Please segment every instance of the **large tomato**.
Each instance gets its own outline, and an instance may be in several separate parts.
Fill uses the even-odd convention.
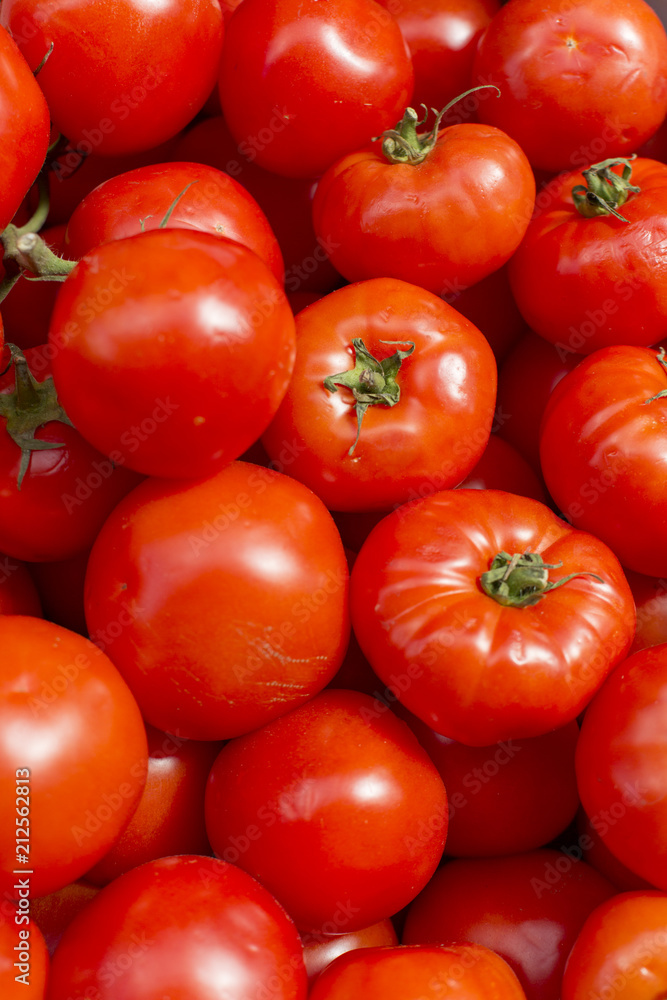
[[[416,133],[416,112],[409,107],[401,121],[378,142],[338,159],[321,178],[312,204],[315,233],[330,249],[330,259],[338,271],[351,281],[389,276],[417,284],[441,296],[474,284],[505,264],[520,244],[534,208],[535,182],[528,160],[518,144],[501,130],[489,126],[464,123],[439,130],[439,116],[429,132]]]
[[[667,374],[667,365],[662,352],[643,347],[617,346],[599,350],[578,364],[556,387],[544,412],[540,440],[541,467],[548,488],[566,518],[579,528],[593,532],[612,549],[624,565],[640,573],[658,577],[667,573]]]
[[[447,796],[438,772],[409,729],[380,702],[362,693],[340,690],[323,692],[308,703],[254,732],[227,743],[211,769],[206,796],[206,826],[215,854],[236,864],[260,880],[286,908],[301,930],[342,934],[390,916],[411,901],[433,875],[442,854],[447,828]]]
[[[656,250],[667,238],[667,164],[644,159],[616,166],[592,165],[586,172],[574,171],[560,175],[549,187],[549,198],[533,219],[518,250],[508,265],[512,289],[519,308],[532,329],[556,345],[562,358],[575,354],[586,354],[613,344],[649,346],[667,335],[667,262]]]
[[[378,676],[393,688],[404,705],[437,732],[473,746],[488,745],[499,740],[543,734],[574,719],[632,643],[635,615],[632,595],[616,557],[598,537],[574,530],[538,501],[495,490],[449,490],[398,508],[375,527],[359,552],[352,573],[352,623],[362,649]]]
[[[0,842],[0,888],[12,899],[47,894],[81,876],[108,851],[138,803],[146,780],[147,754],[146,735],[137,704],[110,659],[86,639],[52,623],[24,616],[0,616],[0,645],[3,665],[0,683],[0,808],[5,821]],[[14,869],[26,869],[26,892],[21,892]]]
[[[178,737],[212,740],[227,738],[248,732],[310,699],[327,684],[341,663],[348,640],[348,571],[343,547],[331,516],[317,497],[293,478],[248,463],[235,461],[211,479],[187,483],[149,479],[130,494],[109,516],[91,552],[86,580],[86,613],[91,637],[105,648],[131,687],[148,722]]]
[[[262,439],[273,462],[316,492],[332,510],[381,510],[436,490],[458,485],[480,458],[489,439],[495,402],[496,368],[493,354],[483,335],[464,317],[425,289],[395,279],[381,278],[348,286],[326,296],[300,312],[297,318],[297,355],[294,374],[283,401]]]
[[[518,0],[503,7],[483,35],[474,61],[473,76],[475,82],[498,85],[502,96],[496,101],[487,101],[478,109],[481,120],[505,130],[521,145],[533,165],[551,171],[571,169],[600,159],[632,153],[660,126],[667,110],[667,35],[657,15],[644,0],[570,0],[565,6],[561,0]]]
[[[241,151],[265,168],[287,176],[311,178],[320,176],[337,158],[361,146],[396,121],[411,98],[414,80],[411,58],[397,22],[374,0],[297,0],[243,0],[227,25],[220,70],[220,97],[225,120]]]
[[[28,190],[34,181],[44,162],[49,142],[49,111],[44,96],[14,39],[3,26],[0,30],[0,173],[2,177],[2,190],[0,196],[0,233],[14,216]]]
[[[53,958],[49,986],[49,1000],[93,999],[98,1000],[231,1000],[305,1000],[307,980],[298,933],[291,920],[268,891],[238,868],[213,858],[181,854],[139,866],[104,888],[67,928]]]
[[[192,119],[204,103],[215,83],[223,37],[223,18],[218,0],[163,0],[158,5],[149,0],[55,0],[4,0],[0,16],[1,24],[11,32],[32,70],[50,53],[39,74],[39,84],[46,97],[54,127],[74,143],[82,154],[116,155],[149,149],[174,135]]]
[[[149,475],[193,478],[210,475],[237,457],[264,431],[283,397],[292,370],[295,347],[294,320],[284,292],[265,264],[247,247],[207,233],[177,229],[159,229],[104,244],[84,256],[61,287],[50,324],[49,341],[54,354],[53,372],[60,400],[80,433],[113,461]]]

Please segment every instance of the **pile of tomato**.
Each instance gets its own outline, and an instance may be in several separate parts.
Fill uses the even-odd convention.
[[[0,0],[0,1000],[659,1000],[667,995],[667,31],[644,0],[46,0]]]

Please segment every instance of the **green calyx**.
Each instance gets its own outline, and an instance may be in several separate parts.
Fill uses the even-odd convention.
[[[436,144],[441,121],[446,112],[460,100],[472,93],[491,87],[500,95],[498,88],[492,85],[483,85],[468,90],[451,101],[440,111],[430,109],[437,117],[431,129],[424,133],[419,133],[418,128],[425,123],[430,113],[426,105],[422,104],[423,116],[420,120],[418,114],[412,107],[407,108],[402,119],[398,122],[395,128],[384,131],[379,137],[375,137],[373,141],[382,140],[382,152],[390,163],[408,163],[414,165],[421,163],[427,156]]]
[[[582,576],[590,576],[600,582],[605,582],[597,574],[586,572],[576,572],[563,577],[554,583],[549,580],[549,570],[561,568],[562,564],[546,564],[539,553],[526,552],[511,555],[503,551],[494,556],[490,569],[481,575],[480,584],[484,592],[503,606],[522,608],[536,604],[549,592],[562,586],[574,578]]]
[[[29,466],[32,451],[60,448],[65,445],[61,442],[49,442],[35,439],[34,434],[38,428],[51,421],[56,421],[73,426],[58,400],[52,376],[48,376],[43,382],[38,383],[30,371],[25,357],[17,346],[10,344],[5,344],[11,356],[15,377],[15,390],[10,393],[0,393],[0,415],[6,419],[6,431],[21,451],[21,457],[17,485],[19,491]]]
[[[416,348],[413,342],[380,341],[387,344],[409,343],[410,347],[407,351],[398,350],[388,358],[378,361],[368,350],[361,339],[356,338],[351,342],[355,353],[355,363],[353,369],[324,378],[324,387],[330,392],[335,393],[340,385],[349,388],[354,396],[357,421],[357,434],[354,442],[348,451],[348,455],[352,456],[358,442],[364,415],[369,406],[381,404],[392,407],[398,403],[400,398],[400,387],[396,379],[402,363]]]
[[[623,222],[629,221],[616,210],[624,204],[631,193],[640,193],[640,188],[630,183],[632,171],[631,161],[636,158],[634,154],[628,158],[611,158],[592,165],[582,172],[586,181],[586,185],[577,185],[572,190],[573,201],[579,213],[587,219],[611,214]],[[616,173],[612,168],[619,165],[623,167],[621,174]]]
[[[662,366],[663,372],[667,373],[667,361],[664,347],[660,347],[656,356],[658,363]],[[667,397],[667,389],[665,389],[644,401],[644,405],[648,404],[660,398]]]

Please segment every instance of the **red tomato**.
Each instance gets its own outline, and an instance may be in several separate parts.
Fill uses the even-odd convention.
[[[264,431],[285,393],[293,365],[295,346],[294,321],[286,296],[273,275],[250,249],[200,231],[156,230],[106,244],[86,254],[61,286],[50,327],[49,342],[54,354],[54,377],[62,404],[83,436],[115,462],[152,475],[194,478],[212,474],[239,455]]]
[[[30,1000],[41,1000],[45,997],[49,963],[49,956],[43,935],[27,911],[17,911],[12,915],[4,910],[0,914],[0,989],[3,1000],[19,1000],[23,998]]]
[[[2,302],[2,307],[6,341],[15,345],[23,350],[45,344],[48,338],[49,321],[60,285],[54,281],[34,282],[23,275],[12,288],[10,293]],[[63,252],[64,225],[50,227],[41,231],[40,236],[56,254],[66,256]]]
[[[474,62],[473,81],[496,84],[502,93],[498,101],[487,101],[478,109],[481,120],[507,131],[522,147],[533,165],[552,171],[569,169],[613,156],[626,156],[636,150],[660,125],[667,111],[667,37],[657,14],[642,0],[571,0],[565,8],[560,0],[545,0],[537,6],[532,0],[519,0],[503,7],[482,37]]]
[[[542,847],[566,828],[575,815],[579,803],[574,764],[574,756],[579,730],[575,721],[560,729],[531,739],[511,740],[484,747],[469,747],[436,733],[413,715],[400,707],[396,711],[409,725],[439,771],[448,793],[449,819],[446,853],[452,856],[467,857],[513,854]]]
[[[568,954],[584,922],[592,910],[615,893],[614,887],[591,867],[556,850],[539,850],[507,857],[457,860],[449,862],[438,871],[408,911],[403,938],[405,944],[445,944],[463,940],[490,948],[507,961],[516,974],[529,1000],[559,1000],[561,978]]]
[[[45,94],[54,126],[85,154],[117,155],[147,150],[173,136],[193,118],[210,93],[215,81],[223,38],[223,16],[217,0],[164,0],[158,5],[147,0],[57,0],[56,4],[38,0],[3,0],[0,21],[13,35],[29,65],[36,68],[53,45],[52,51],[39,74],[39,85]]]
[[[27,615],[41,618],[42,612],[39,594],[31,576],[25,564],[0,553],[0,615]]]
[[[172,855],[187,854],[211,854],[204,819],[204,795],[209,771],[221,748],[221,744],[202,741],[185,741],[148,726],[148,769],[145,787],[138,805],[129,822],[106,855],[86,875],[86,879],[97,885],[105,885],[125,872],[143,863]]]
[[[465,123],[438,130],[438,120],[430,132],[416,133],[416,112],[410,108],[393,130],[383,133],[383,143],[361,148],[338,160],[326,171],[316,190],[313,205],[314,228],[318,238],[330,247],[330,258],[335,268],[350,281],[389,276],[416,284],[440,296],[448,296],[483,279],[506,263],[520,244],[534,208],[535,181],[527,158],[515,141],[499,130],[488,126]]]
[[[630,892],[620,894],[597,907],[588,917],[575,942],[567,962],[562,982],[562,1000],[588,1000],[593,997],[622,996],[623,1000],[655,1000],[667,994],[667,894],[656,892]]]
[[[41,168],[45,159],[49,142],[49,110],[44,96],[18,46],[20,35],[14,32],[14,39],[6,29],[7,25],[3,18],[4,27],[0,28],[0,172],[2,178],[2,191],[0,197],[0,233],[10,223]]]
[[[605,818],[601,815],[597,815],[591,820],[581,807],[577,813],[576,826],[579,835],[577,839],[577,846],[583,853],[583,858],[621,891],[627,891],[641,889],[654,889],[652,885],[630,870],[611,852],[598,831],[606,832],[609,817]]]
[[[261,167],[289,177],[316,178],[341,156],[361,146],[395,123],[411,99],[414,80],[411,58],[397,22],[374,0],[328,0],[324,5],[314,0],[244,0],[227,25],[219,79],[222,110],[229,128],[241,151]]]
[[[453,288],[443,296],[446,301],[478,327],[487,339],[499,364],[526,330],[526,325],[513,298],[509,282],[507,266],[503,266],[472,286]]]
[[[43,611],[43,616],[48,620],[74,631],[87,636],[87,629],[85,620],[83,596],[85,574],[89,555],[89,548],[67,560],[30,564],[30,572],[36,584]]]
[[[491,434],[485,450],[477,463],[458,487],[462,489],[490,489],[501,490],[522,496],[530,497],[543,503],[547,502],[545,491],[538,477],[526,460],[507,442],[495,434]]]
[[[384,947],[349,953],[335,961],[315,982],[309,1000],[405,1000],[410,997],[438,1000],[445,998],[456,1000],[525,1000],[525,995],[518,980],[505,961],[489,949],[474,945],[455,945],[446,948],[421,946]]]
[[[78,880],[48,895],[32,899],[30,903],[31,914],[43,935],[50,955],[53,955],[65,929],[74,918],[98,893],[99,889],[83,880]]]
[[[395,17],[410,50],[415,76],[413,106],[441,109],[469,88],[475,52],[481,35],[501,6],[496,0],[378,0]]]
[[[91,554],[86,581],[86,614],[92,638],[106,649],[132,689],[148,722],[163,730],[185,738],[216,740],[247,733],[313,697],[331,678],[341,663],[348,640],[348,571],[343,547],[332,519],[318,498],[294,479],[247,463],[235,462],[207,481],[188,483],[149,479],[118,505],[100,533]]]
[[[541,466],[547,488],[566,518],[579,528],[593,532],[612,549],[623,564],[640,573],[657,576],[667,574],[667,483],[664,472],[667,462],[667,426],[665,420],[665,398],[657,398],[667,391],[667,363],[661,363],[655,349],[618,345],[597,351],[583,361],[557,385],[545,409],[540,432]]]
[[[509,265],[510,279],[516,302],[528,324],[539,334],[556,345],[563,357],[573,353],[587,354],[613,344],[649,346],[667,334],[667,265],[660,254],[646,250],[667,240],[667,164],[643,159],[633,162],[628,182],[640,188],[639,192],[631,190],[626,201],[618,204],[622,220],[609,213],[584,217],[574,204],[573,193],[586,179],[581,170],[563,174],[550,186],[550,201],[530,222],[522,243]],[[607,192],[611,182],[604,178],[589,185],[591,191],[599,182]],[[609,177],[619,178],[618,168],[608,172]],[[590,211],[598,212],[598,203]]]
[[[310,982],[314,980],[321,971],[340,955],[359,949],[396,945],[398,940],[391,920],[385,919],[366,928],[348,933],[328,935],[320,935],[305,933],[301,935],[304,951],[304,961]]]
[[[667,643],[636,652],[612,673],[589,706],[584,717],[576,758],[577,778],[582,805],[591,819],[595,819],[597,831],[614,855],[627,867],[660,889],[667,889],[667,770]]]
[[[49,1000],[69,1000],[73,995],[98,1000],[119,1000],[120,996],[140,1000],[195,1000],[265,998],[272,1000],[305,1000],[307,988],[299,937],[294,925],[270,894],[244,872],[217,859],[186,855],[143,864],[106,886],[66,930],[54,956],[49,984]]]
[[[435,731],[472,746],[485,746],[500,740],[541,735],[572,720],[584,708],[611,669],[626,655],[634,633],[634,603],[619,563],[611,551],[593,535],[577,532],[537,501],[494,490],[450,490],[399,508],[377,525],[360,550],[352,572],[351,601],[353,627],[361,647],[379,678],[398,690],[401,702]]]
[[[333,510],[383,510],[429,492],[456,485],[473,468],[488,442],[495,400],[496,365],[485,337],[459,313],[424,289],[388,277],[350,285],[326,296],[297,314],[297,356],[293,378],[278,412],[262,439],[270,458],[281,463],[288,474],[310,486]],[[356,367],[356,387],[347,387],[339,375]],[[370,365],[373,385],[363,381]],[[397,372],[397,351],[405,352]],[[364,418],[356,444],[360,415]]]
[[[631,652],[635,652],[641,649],[667,642],[667,584],[665,580],[636,573],[630,570],[626,570],[626,577],[633,593],[637,612],[637,621],[635,635]]]
[[[135,809],[145,783],[147,760],[146,734],[136,702],[108,657],[86,639],[53,624],[25,616],[0,616],[0,647],[3,653],[0,706],[1,775],[0,790],[2,815],[8,818],[0,843],[0,888],[17,898],[15,868],[29,867],[29,895],[46,895],[79,877],[107,852]]]
[[[10,370],[0,377],[0,547],[11,557],[34,562],[69,558],[90,546],[106,517],[121,498],[141,480],[137,474],[114,463],[93,448],[68,421],[58,401],[50,372],[49,349],[43,346],[27,350],[24,361],[19,356]],[[25,458],[17,439],[21,440],[28,450],[31,446],[31,432],[40,448],[26,451],[28,466],[21,481]],[[9,436],[10,423],[16,438]]]
[[[283,283],[284,273],[281,252],[267,219],[253,198],[231,177],[214,168],[197,163],[171,162],[141,167],[118,175],[104,182],[85,197],[75,210],[67,225],[63,249],[64,255],[78,260],[99,245],[162,227],[162,223],[173,206],[165,228],[174,228],[203,231],[238,242],[254,251],[272,272],[278,282]]]
[[[325,691],[308,703],[266,726],[227,744],[212,767],[206,795],[206,831],[216,854],[248,871],[275,894],[302,930],[338,934],[361,929],[400,910],[427,884],[441,857],[447,829],[447,795],[437,771],[410,731],[379,701],[353,691]]]

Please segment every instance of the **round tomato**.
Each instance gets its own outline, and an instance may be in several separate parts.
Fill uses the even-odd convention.
[[[458,487],[462,489],[496,489],[532,498],[547,503],[545,491],[538,477],[528,463],[515,448],[496,434],[491,434],[486,447],[478,462]]]
[[[36,282],[27,276],[25,271],[2,302],[3,318],[6,342],[17,345],[21,350],[43,345],[47,341],[50,318],[59,288],[59,283],[55,281]],[[57,225],[40,231],[40,236],[49,248],[59,255],[63,255],[64,225]]]
[[[474,82],[495,84],[502,92],[498,101],[487,101],[478,109],[481,120],[506,131],[521,145],[533,165],[551,171],[570,169],[607,157],[624,156],[636,150],[659,127],[667,111],[667,35],[657,15],[644,0],[571,0],[564,6],[561,0],[545,0],[537,5],[533,0],[514,1],[501,9],[482,36],[473,67]]]
[[[589,706],[584,717],[576,757],[577,778],[582,805],[607,846],[625,866],[659,889],[667,889],[667,643],[636,652],[612,673]]]
[[[74,143],[82,154],[117,155],[150,149],[179,132],[195,115],[204,103],[215,83],[223,37],[223,18],[218,0],[162,0],[158,5],[149,0],[55,0],[3,0],[0,21],[12,33],[30,67],[36,68],[50,51],[39,73],[39,84],[45,95],[54,127]]]
[[[396,945],[398,941],[395,929],[390,919],[386,918],[366,928],[342,934],[324,934],[305,933],[301,934],[304,951],[304,961],[310,982],[338,956],[354,950]]]
[[[13,898],[23,898],[14,869],[26,867],[29,895],[40,896],[62,887],[82,875],[108,851],[136,807],[146,780],[147,748],[145,731],[136,702],[119,674],[106,655],[86,639],[52,623],[25,616],[0,616],[0,646],[4,660],[0,687],[0,806],[7,820],[0,842],[0,888]]]
[[[523,242],[508,265],[511,285],[518,306],[531,328],[556,345],[561,357],[592,352],[614,344],[649,346],[667,335],[667,262],[654,249],[667,239],[667,164],[641,159],[608,169],[604,163],[590,167],[587,172],[575,171],[560,175],[549,187],[549,198],[529,224]],[[620,201],[614,197],[614,184],[621,184]],[[622,219],[608,211],[612,206]],[[595,200],[579,189],[586,189]]]
[[[281,252],[267,219],[251,195],[233,178],[214,168],[198,163],[171,162],[140,167],[117,175],[98,186],[80,202],[67,224],[63,247],[64,255],[78,260],[99,245],[158,228],[174,228],[203,231],[232,240],[254,251],[273,273],[277,281],[282,283],[284,276]]]
[[[414,77],[410,55],[397,22],[374,0],[326,0],[243,0],[227,25],[219,78],[221,104],[226,123],[242,153],[262,167],[284,176],[311,178],[319,177],[336,159],[366,143],[397,120],[412,96]]]
[[[148,479],[118,505],[101,530],[87,566],[85,605],[91,637],[104,647],[133,690],[148,723],[183,738],[218,740],[248,732],[312,698],[332,678],[343,658],[349,634],[347,562],[333,519],[316,496],[292,478],[248,463],[236,461],[208,480],[186,483]]]
[[[215,853],[253,875],[275,895],[302,930],[338,934],[360,929],[388,917],[412,900],[433,874],[442,854],[447,828],[447,796],[438,772],[411,732],[380,702],[356,691],[325,691],[308,703],[256,731],[232,741],[223,748],[210,773],[206,797],[206,826]]]
[[[350,281],[389,276],[411,282],[443,297],[477,282],[505,264],[520,244],[535,205],[535,179],[520,145],[496,127],[466,123],[439,130],[439,117],[430,131],[417,133],[416,111],[409,107],[399,124],[379,137],[384,139],[335,161],[319,182],[313,204],[313,218],[316,235],[329,246],[332,265]]]
[[[264,996],[273,1000],[306,1000],[307,982],[298,931],[270,893],[240,869],[213,858],[183,855],[162,859],[139,866],[105,887],[67,928],[53,958],[49,986],[49,1000],[92,997],[96,1000],[165,1000],[218,1000],[245,1000]]]
[[[404,705],[438,733],[473,746],[484,746],[500,740],[541,735],[576,718],[613,667],[625,656],[633,638],[635,615],[632,595],[615,555],[594,535],[576,531],[537,501],[496,490],[449,490],[398,508],[375,527],[359,552],[352,571],[351,602],[353,628],[362,649],[378,676],[395,690]]]
[[[618,346],[599,350],[582,361],[554,389],[543,415],[540,436],[541,467],[547,488],[569,522],[585,531],[592,531],[612,549],[623,565],[646,575],[660,576],[667,573],[667,361],[662,352],[640,347]]]
[[[383,510],[429,492],[457,485],[477,463],[489,439],[495,401],[496,367],[492,351],[482,334],[460,314],[426,290],[389,277],[351,285],[329,294],[300,312],[297,318],[297,355],[293,377],[281,406],[262,439],[270,458],[289,474],[314,490],[332,510]]]
[[[192,478],[210,475],[240,455],[261,434],[274,414],[286,390],[294,360],[295,343],[294,320],[283,290],[265,264],[250,249],[208,233],[173,229],[160,229],[104,244],[83,257],[61,287],[51,321],[49,339],[53,355],[54,377],[60,400],[80,433],[113,461],[149,475]]]
[[[43,935],[50,955],[52,956],[60,940],[65,929],[74,918],[98,893],[99,889],[82,878],[47,895],[31,899],[31,914]]]

